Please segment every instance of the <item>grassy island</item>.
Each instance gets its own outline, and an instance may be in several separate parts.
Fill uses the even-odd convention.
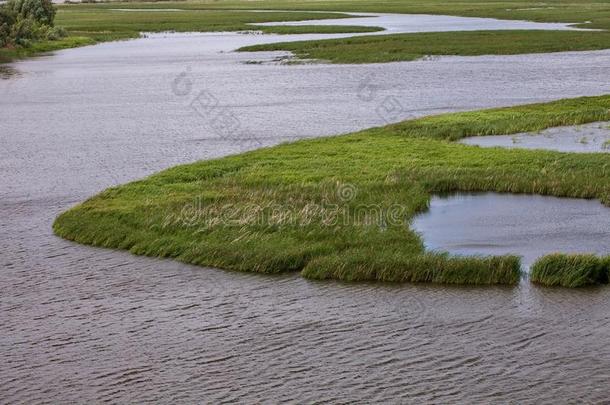
[[[290,51],[299,59],[312,59],[334,63],[381,63],[416,60],[427,56],[451,56],[508,55],[534,53],[547,53],[569,51],[602,50],[610,47],[610,31],[567,31],[500,30],[492,31],[441,32],[391,35],[379,35],[340,39],[287,42],[249,46],[240,48],[241,52],[272,51]]]
[[[135,254],[172,258],[188,263],[234,270],[268,273],[298,271],[305,277],[316,279],[367,280],[477,284],[514,284],[520,280],[519,259],[511,256],[493,257],[454,257],[446,254],[426,251],[420,237],[409,228],[410,221],[418,213],[427,209],[431,195],[437,193],[486,191],[539,194],[563,197],[596,198],[610,207],[610,154],[580,154],[495,148],[486,149],[453,142],[463,137],[508,134],[540,130],[550,127],[610,120],[610,96],[562,100],[549,103],[431,116],[342,136],[300,141],[219,159],[178,166],[129,184],[111,188],[60,215],[53,224],[55,233],[64,238],[89,245],[128,250]]]

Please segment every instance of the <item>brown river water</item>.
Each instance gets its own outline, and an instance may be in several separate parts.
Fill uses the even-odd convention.
[[[610,51],[498,57],[457,57],[377,65],[284,65],[274,62],[279,53],[241,54],[229,52],[242,45],[290,39],[286,37],[228,34],[181,35],[176,33],[64,51],[52,55],[13,64],[0,86],[0,403],[89,402],[272,402],[535,403],[605,402],[610,395],[610,288],[544,289],[524,283],[517,287],[459,287],[428,285],[355,284],[307,281],[296,275],[267,276],[236,273],[134,256],[124,252],[92,248],[64,241],[52,235],[51,224],[57,214],[106,187],[135,179],[173,165],[225,155],[300,138],[337,134],[434,113],[610,93]],[[220,121],[190,106],[193,100],[205,100],[227,119]]]

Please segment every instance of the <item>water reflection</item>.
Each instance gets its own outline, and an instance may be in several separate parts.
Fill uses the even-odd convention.
[[[417,216],[412,225],[414,229],[422,234],[426,246],[430,249],[445,251],[460,255],[496,255],[515,254],[523,257],[523,266],[527,269],[538,257],[555,252],[610,254],[610,209],[595,200],[573,199],[534,195],[522,195],[487,193],[468,193],[432,198],[429,211]]]
[[[12,77],[18,76],[19,74],[18,70],[10,66],[6,65],[4,65],[0,63],[0,79],[8,79]]]
[[[610,122],[600,122],[577,126],[551,128],[535,133],[522,133],[511,135],[485,136],[479,137],[471,137],[463,139],[459,142],[470,145],[477,145],[483,147],[496,147],[551,150],[563,152],[582,153],[589,153],[610,152]]]

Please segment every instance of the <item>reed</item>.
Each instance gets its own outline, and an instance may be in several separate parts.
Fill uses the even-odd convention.
[[[530,277],[531,281],[535,283],[547,286],[578,287],[597,284],[604,284],[608,282],[608,274],[610,270],[610,257],[602,258],[592,255],[571,255],[558,253],[541,257],[532,267]]]

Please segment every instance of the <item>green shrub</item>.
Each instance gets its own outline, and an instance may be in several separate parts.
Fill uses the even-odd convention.
[[[19,16],[25,19],[29,19],[42,25],[53,26],[56,11],[51,1],[52,0],[10,0],[6,3],[6,7],[11,10]]]
[[[65,28],[56,26],[54,27],[48,27],[44,39],[53,41],[56,40],[64,38],[67,36],[67,32]]]
[[[10,33],[10,39],[13,44],[20,46],[25,47],[30,45],[31,41],[37,39],[37,28],[35,23],[32,19],[26,18],[18,17],[14,24],[12,25]]]
[[[14,25],[16,17],[15,13],[7,7],[0,6],[0,47],[5,47],[10,43],[11,27]]]
[[[0,47],[14,46],[27,47],[34,41],[43,40],[59,40],[67,35],[65,29],[53,26],[55,10],[50,0],[8,0],[10,1],[0,6]]]
[[[532,267],[530,277],[533,282],[548,286],[579,287],[588,285],[604,283],[608,283],[608,272],[610,268],[610,258],[600,258],[594,255],[580,255],[552,254],[540,258]]]

